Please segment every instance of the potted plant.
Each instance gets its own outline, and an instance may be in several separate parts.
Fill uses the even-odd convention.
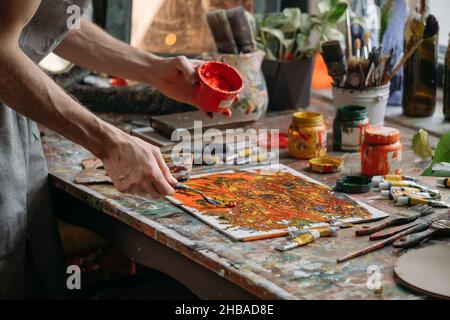
[[[337,28],[337,24],[344,18],[347,7],[346,2],[341,0],[323,0],[318,5],[318,15],[312,15],[301,12],[299,8],[287,8],[278,13],[271,13],[265,16],[257,14],[253,16],[253,25],[258,47],[266,52],[266,57],[262,67],[267,83],[270,98],[269,109],[276,110],[305,107],[309,106],[311,83],[316,54],[320,52],[321,41],[336,40],[344,41],[344,36]]]

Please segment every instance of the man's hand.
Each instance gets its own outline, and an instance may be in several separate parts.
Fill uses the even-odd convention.
[[[154,84],[156,88],[167,96],[171,98],[197,107],[194,94],[195,88],[199,80],[195,70],[204,62],[199,60],[189,60],[184,55],[172,58],[164,58],[156,60],[153,68],[158,78]],[[221,113],[226,116],[231,116],[231,110],[227,108]],[[212,118],[212,114],[205,111],[208,116]]]
[[[149,195],[156,200],[162,196],[168,196],[174,193],[173,186],[178,182],[171,174],[164,160],[159,148],[147,143],[140,139],[126,134],[121,134],[115,140],[113,145],[102,160],[106,170],[111,178],[116,188],[121,192],[145,196]]]
[[[196,103],[194,95],[195,86],[197,85],[198,81],[196,74],[196,68],[203,62],[198,60],[190,60],[183,56],[178,56],[180,57],[155,59],[150,72],[154,73],[156,79],[153,84],[157,89],[169,97],[176,100],[192,105]]]

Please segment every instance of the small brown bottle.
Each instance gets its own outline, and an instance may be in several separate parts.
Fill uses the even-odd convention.
[[[407,62],[404,67],[403,109],[403,113],[408,116],[415,117],[425,117],[434,115],[436,107],[437,81],[438,40],[438,34],[436,36],[424,42]],[[429,0],[420,0],[415,13],[411,15],[406,24],[405,29],[405,46],[404,51],[407,52],[422,38],[428,16]]]
[[[444,82],[443,81],[444,97],[444,115],[446,120],[450,122],[450,33],[449,36],[449,44],[447,50],[445,61]]]

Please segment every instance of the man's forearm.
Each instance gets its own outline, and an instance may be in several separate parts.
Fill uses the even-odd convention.
[[[5,46],[0,49],[0,100],[21,114],[44,125],[83,146],[100,158],[104,156],[108,147],[108,141],[115,141],[113,136],[118,130],[101,120],[84,108],[67,94],[55,83],[16,46]]]
[[[161,58],[147,52],[132,47],[114,38],[93,23],[83,19],[80,30],[75,30],[71,32],[55,51],[60,56],[84,68],[101,72],[111,75],[146,83],[156,86],[158,75],[151,72],[153,67]]]

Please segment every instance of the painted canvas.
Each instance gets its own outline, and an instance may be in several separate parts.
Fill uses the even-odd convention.
[[[272,165],[236,171],[231,171],[195,176],[185,184],[191,187],[202,191],[209,197],[222,202],[223,206],[214,206],[207,203],[199,196],[191,192],[179,191],[173,196],[167,199],[235,240],[246,241],[283,236],[289,227],[296,227],[300,228],[318,226],[339,221],[354,223],[381,219],[389,215],[366,204],[353,200],[349,196],[334,192],[328,187],[284,165]]]

